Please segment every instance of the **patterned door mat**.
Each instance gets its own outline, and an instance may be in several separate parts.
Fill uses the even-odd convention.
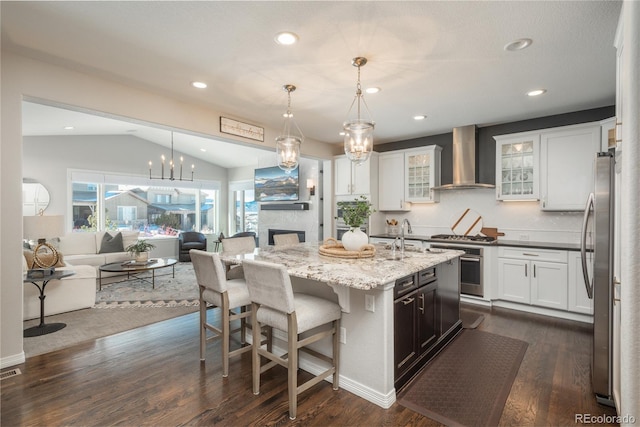
[[[400,394],[399,404],[432,419],[447,425],[481,426],[498,425],[506,401],[528,346],[527,342],[469,328],[464,330],[408,384]]]

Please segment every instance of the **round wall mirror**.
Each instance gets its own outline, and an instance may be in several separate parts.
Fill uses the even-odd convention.
[[[48,191],[41,183],[24,179],[23,182],[23,216],[30,216],[37,215],[44,211],[48,207],[50,200],[50,196]]]

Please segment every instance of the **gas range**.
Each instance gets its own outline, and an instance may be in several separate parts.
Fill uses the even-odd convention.
[[[480,235],[468,236],[460,235],[439,234],[430,236],[430,241],[435,241],[455,243],[468,243],[481,244],[488,245],[497,244],[497,240],[493,237],[486,236]]]

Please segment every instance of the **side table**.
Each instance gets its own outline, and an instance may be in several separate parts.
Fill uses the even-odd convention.
[[[39,297],[40,301],[40,324],[36,326],[31,327],[24,330],[23,335],[25,337],[32,337],[39,336],[55,332],[66,327],[66,323],[55,323],[45,324],[44,315],[45,288],[49,281],[71,276],[76,273],[73,271],[56,271],[50,275],[40,278],[24,278],[23,283],[31,283],[39,289],[40,295]]]

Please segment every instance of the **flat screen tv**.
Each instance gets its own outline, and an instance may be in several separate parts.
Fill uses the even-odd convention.
[[[299,166],[287,173],[278,167],[271,167],[255,169],[254,181],[255,195],[255,200],[259,202],[276,201],[297,201],[299,198]]]

